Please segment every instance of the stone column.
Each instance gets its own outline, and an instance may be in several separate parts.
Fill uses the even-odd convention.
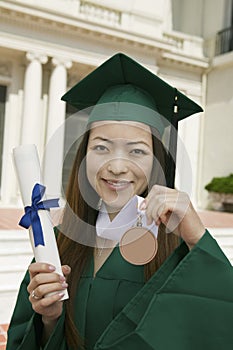
[[[29,62],[25,72],[24,89],[23,121],[21,139],[21,144],[35,144],[40,150],[41,142],[42,125],[43,119],[41,113],[42,113],[41,102],[42,80],[42,64],[46,63],[48,59],[47,56],[31,52],[26,53],[26,57]]]
[[[49,94],[48,116],[46,136],[46,144],[44,156],[44,182],[47,188],[47,197],[61,196],[62,175],[63,159],[64,138],[65,128],[65,102],[61,101],[62,95],[66,92],[67,84],[67,69],[71,68],[72,64],[71,61],[58,58],[53,58],[52,60],[53,68],[50,79]]]

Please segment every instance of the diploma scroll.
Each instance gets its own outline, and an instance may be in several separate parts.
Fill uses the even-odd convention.
[[[35,145],[23,145],[13,149],[13,156],[18,179],[22,198],[25,208],[25,214],[21,221],[27,219],[27,215],[30,216],[30,210],[33,210],[32,220],[34,224],[29,227],[30,239],[36,262],[44,262],[53,265],[57,269],[54,271],[63,276],[56,240],[54,233],[52,221],[49,212],[46,207],[46,202],[51,203],[57,200],[43,200],[42,198],[44,194],[45,187],[39,184],[43,183],[37,150]],[[65,294],[62,300],[68,299],[68,294],[67,290],[63,290]],[[32,204],[33,195],[35,197],[39,197],[38,204],[34,199]],[[37,230],[35,229],[35,220],[36,222]],[[38,225],[39,227],[39,233],[34,231],[38,231]],[[36,189],[37,195],[34,193]],[[54,204],[49,207],[55,206]]]

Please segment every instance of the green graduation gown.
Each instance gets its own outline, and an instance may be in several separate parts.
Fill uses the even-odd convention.
[[[117,246],[93,279],[93,261],[83,275],[77,292],[75,306],[76,321],[80,332],[85,337],[87,349],[100,350],[194,350],[233,350],[233,268],[211,235],[207,232],[190,252],[184,242],[173,253],[146,284],[143,280],[143,267],[132,265],[123,260]],[[8,333],[7,350],[39,350],[39,340],[42,328],[41,317],[34,313],[28,300],[28,294],[26,288],[30,278],[27,273],[20,287],[18,299],[12,318]],[[44,349],[45,350],[69,350],[64,337],[64,322],[65,316],[64,311]]]

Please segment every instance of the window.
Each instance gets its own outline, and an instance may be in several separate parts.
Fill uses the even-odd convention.
[[[229,17],[229,19],[227,22],[227,27],[219,31],[216,36],[216,47],[215,54],[218,55],[229,52],[233,50],[233,0],[232,0],[230,6],[231,4],[231,9]],[[225,10],[228,12],[228,9]],[[229,25],[229,21],[230,19],[230,23]]]

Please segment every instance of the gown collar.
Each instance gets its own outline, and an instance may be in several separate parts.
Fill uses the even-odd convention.
[[[111,222],[107,212],[106,207],[104,203],[101,205],[97,219],[96,226],[96,230],[97,236],[111,240],[119,242],[126,231],[132,227],[136,225],[139,212],[138,207],[139,209],[140,203],[145,199],[135,195],[121,210]],[[157,237],[158,230],[158,226],[153,223],[147,226],[145,213],[140,211],[140,214],[142,214],[142,221],[143,227],[145,227],[153,233]]]

